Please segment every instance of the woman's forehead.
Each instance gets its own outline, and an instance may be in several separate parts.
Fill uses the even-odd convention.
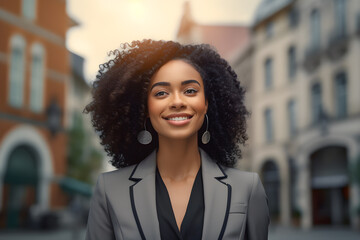
[[[202,79],[200,74],[192,65],[181,59],[176,59],[168,62],[161,66],[157,72],[153,75],[151,79],[151,83],[153,83],[161,81],[172,82],[177,81],[192,80],[196,80],[202,84]]]

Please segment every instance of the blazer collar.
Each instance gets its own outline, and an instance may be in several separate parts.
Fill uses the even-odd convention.
[[[221,166],[209,157],[206,152],[200,149],[202,164],[203,183],[204,197],[205,208],[202,239],[222,239],[226,226],[228,217],[231,200],[231,185],[225,182],[227,177]]]
[[[202,170],[205,208],[202,239],[221,239],[224,233],[227,222],[230,205],[231,193],[231,186],[223,181],[228,177],[217,163],[216,163],[207,155],[205,151],[200,148]],[[156,207],[156,192],[155,183],[156,161],[156,149],[153,152],[136,166],[128,179],[135,182],[130,187],[130,197],[133,213],[142,239],[160,239],[160,233]]]
[[[156,166],[156,149],[153,152],[136,166],[133,171],[128,180],[134,181],[134,184],[130,186],[130,198],[133,214],[140,234],[142,239],[161,239],[160,234],[158,218],[157,219],[156,200],[155,175]]]

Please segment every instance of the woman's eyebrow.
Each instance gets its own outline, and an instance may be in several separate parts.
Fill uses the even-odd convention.
[[[159,82],[155,83],[151,86],[150,90],[152,90],[154,87],[159,86],[170,86],[172,85],[168,82]],[[186,80],[180,83],[182,84],[180,85],[184,85],[192,83],[199,84],[197,85],[201,86],[200,83],[196,80],[192,80],[192,79],[190,80]]]
[[[196,80],[187,80],[185,81],[184,81],[180,84],[183,85],[190,84],[191,83],[195,83],[199,85],[200,86],[201,86],[199,82]]]
[[[170,86],[170,83],[168,82],[158,82],[152,85],[150,90],[152,90],[154,87],[159,86]]]

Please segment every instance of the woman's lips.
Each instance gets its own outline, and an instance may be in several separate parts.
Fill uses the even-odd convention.
[[[179,126],[184,125],[190,122],[192,117],[191,115],[170,115],[164,118],[167,122],[173,125]]]

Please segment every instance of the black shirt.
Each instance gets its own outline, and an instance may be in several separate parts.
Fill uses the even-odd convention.
[[[202,235],[203,224],[204,218],[204,203],[203,184],[202,179],[201,166],[195,178],[188,204],[185,215],[181,224],[180,231],[179,231],[171,204],[170,198],[168,192],[159,172],[157,168],[156,172],[156,204],[160,230],[161,239],[164,240],[197,240],[201,239]]]

